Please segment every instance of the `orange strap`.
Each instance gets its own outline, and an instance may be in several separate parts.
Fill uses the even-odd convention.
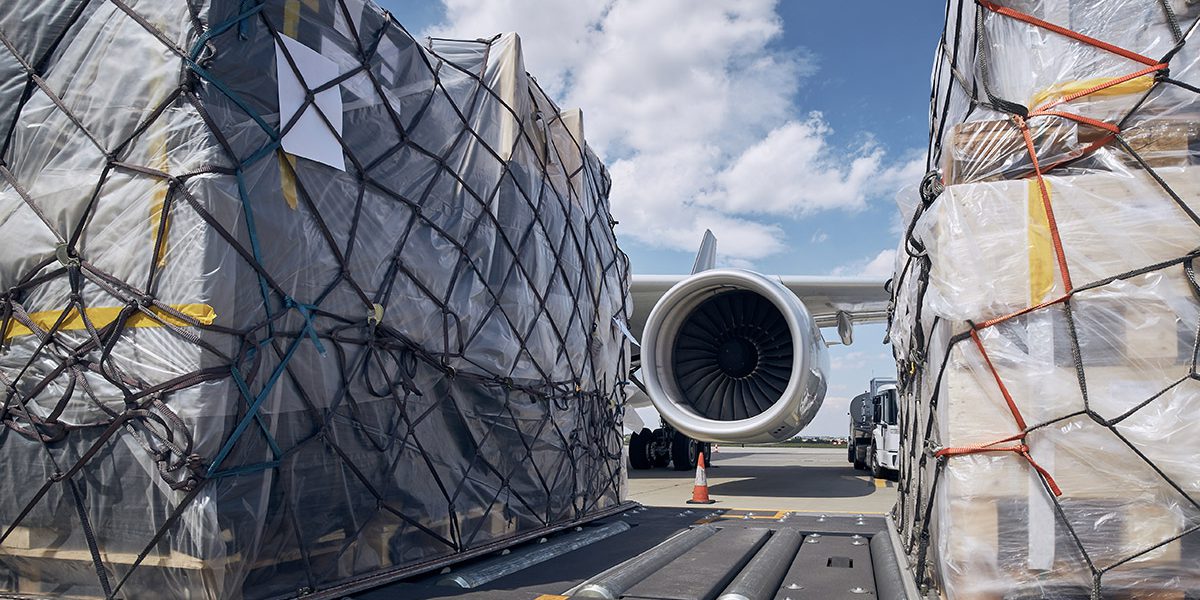
[[[1065,257],[1065,253],[1050,200],[1050,196],[1043,177],[1043,173],[1038,160],[1031,133],[1024,118],[1014,115],[1013,118],[1020,129],[1024,139],[1025,145],[1031,159],[1038,185],[1039,191],[1046,214],[1048,228],[1051,234],[1052,241],[1058,263],[1061,276],[1067,293],[1070,293],[1073,287]]]
[[[1012,319],[1058,303],[1063,302],[1069,299],[1069,294],[1042,303],[1019,310],[1013,313],[994,318],[979,324],[976,327],[977,330],[985,329],[1002,323]]]
[[[1031,457],[1028,445],[1022,443],[1017,445],[1007,446],[995,446],[991,444],[980,446],[948,448],[944,448],[936,452],[935,456],[942,457],[959,456],[984,452],[1013,452],[1023,457],[1039,474],[1045,481],[1055,496],[1061,496],[1063,492],[1048,472]],[[993,443],[1000,443],[1006,440],[999,440]]]
[[[1020,412],[1007,388],[1004,384],[989,357],[976,330],[972,329],[971,334],[971,338],[984,359],[986,364],[998,386],[1019,428],[1023,431],[1028,428]]]
[[[1036,116],[1039,114],[1047,114],[1046,110],[1055,106],[1073,101],[1079,98],[1087,96],[1120,84],[1155,72],[1164,70],[1168,68],[1168,63],[1158,63],[1148,68],[1106,81],[1106,82],[1068,95],[1036,109],[1029,116]]]
[[[1030,117],[1039,116],[1053,116],[1084,124],[1118,135],[1121,131],[1117,126],[1106,122],[1069,112],[1048,110],[1040,110],[1030,114]]]
[[[991,11],[1053,32],[1105,50],[1131,60],[1150,66],[1160,66],[1158,61],[1145,56],[1088,36],[1042,20],[1022,12],[1006,7],[1000,6],[988,0],[977,0],[978,4]]]
[[[1013,452],[1025,458],[1028,463],[1039,473],[1056,496],[1061,496],[1062,492],[1049,472],[1042,467],[1032,458],[1025,440],[1027,425],[1017,406],[986,351],[976,329],[972,329],[970,333],[972,339],[984,360],[1005,400],[1013,417],[1022,432],[983,445],[973,446],[942,448],[936,452],[934,456],[943,457],[959,456],[986,452]],[[1000,444],[1019,440],[1018,444],[1007,446],[996,446]]]
[[[1031,158],[1033,169],[1032,177],[1036,177],[1065,292],[1062,296],[976,325],[969,333],[993,377],[1021,433],[978,446],[942,448],[934,456],[947,457],[986,452],[1013,452],[1023,457],[1039,473],[1056,496],[1061,496],[1062,492],[1048,472],[1034,461],[1025,442],[1028,427],[1015,402],[987,353],[978,334],[979,330],[991,327],[1036,310],[1069,300],[1074,290],[1044,174],[1061,164],[1088,154],[1112,141],[1122,130],[1116,125],[1070,112],[1051,110],[1055,107],[1137,78],[1168,70],[1168,64],[1037,18],[1025,13],[995,4],[989,0],[976,0],[979,5],[995,13],[1039,27],[1145,65],[1145,68],[1068,95],[1031,110],[1027,117],[1055,117],[1091,126],[1109,133],[1065,160],[1059,161],[1044,168],[1039,161],[1031,132],[1025,118],[1016,115],[1012,117],[1022,134],[1026,150]],[[1011,445],[999,446],[1008,442],[1019,442]]]
[[[1020,440],[1024,437],[1025,433],[1019,433],[1008,437],[995,440],[986,444],[971,446],[951,447],[938,450],[934,456],[958,456],[981,452],[996,451],[1020,451],[1019,445],[1009,446],[996,446],[999,444]]]

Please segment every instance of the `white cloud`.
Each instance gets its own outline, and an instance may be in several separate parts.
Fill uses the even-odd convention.
[[[600,42],[601,33],[595,26],[609,10],[611,2],[584,1],[576,2],[563,2],[559,0],[442,0],[446,10],[446,22],[422,34],[427,36],[466,39],[486,38],[494,34],[513,31],[520,34],[527,67],[551,97],[561,100],[570,82],[570,75],[588,59]]]
[[[742,218],[686,201],[700,193],[703,182],[711,178],[710,168],[698,160],[692,160],[701,149],[681,147],[618,160],[609,165],[613,183],[610,195],[615,216],[622,223],[618,231],[629,234],[641,241],[659,246],[694,251],[705,229],[711,229],[720,241],[721,254],[731,258],[752,260],[766,257],[783,249],[783,230],[779,226]]]
[[[887,249],[882,251],[867,263],[859,273],[863,276],[879,276],[884,277],[892,275],[894,271],[897,250],[893,249]]]
[[[819,230],[814,232],[810,239],[810,243],[814,244],[818,244],[823,243],[829,239],[829,235],[823,231]]]
[[[832,209],[858,210],[865,208],[868,194],[887,183],[880,175],[888,175],[883,167],[884,151],[871,141],[852,153],[841,155],[829,147],[828,136],[833,132],[820,113],[811,113],[804,121],[789,121],[769,132],[764,138],[747,149],[717,176],[717,189],[703,200],[707,204],[729,212],[801,216]]]
[[[857,369],[861,367],[865,357],[864,351],[851,350],[837,353],[831,353],[831,370],[836,371],[842,371],[848,369]]]
[[[801,435],[825,435],[844,436],[848,434],[849,424],[848,414],[851,397],[840,396],[827,396],[814,418],[804,430]]]
[[[583,107],[587,140],[609,165],[613,180],[611,202],[619,233],[651,246],[693,251],[705,228],[715,231],[726,259],[741,263],[762,259],[787,249],[787,238],[779,217],[795,219],[826,210],[859,210],[907,170],[890,164],[881,146],[870,141],[846,152],[830,145],[831,128],[820,114],[799,115],[793,102],[805,78],[816,71],[814,59],[802,51],[779,47],[783,25],[773,0],[657,0],[649,2],[630,0],[446,0],[446,22],[426,34],[471,39],[511,30],[522,35],[526,66],[562,107]]]
[[[889,277],[894,273],[897,249],[886,249],[881,251],[874,257],[866,258],[836,267],[830,274],[838,276],[845,276],[850,275],[868,277]]]

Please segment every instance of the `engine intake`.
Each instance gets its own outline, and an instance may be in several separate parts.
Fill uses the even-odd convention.
[[[701,302],[684,320],[676,337],[672,358],[674,375],[683,400],[700,415],[709,419],[724,421],[741,420],[761,414],[781,398],[790,380],[794,355],[791,336],[784,314],[764,296],[748,290],[720,291]]]
[[[803,303],[779,282],[750,271],[725,269],[702,272],[677,284],[664,294],[651,312],[643,332],[642,368],[649,397],[662,416],[682,433],[698,440],[717,442],[769,442],[793,437],[815,414],[825,393],[825,343]]]

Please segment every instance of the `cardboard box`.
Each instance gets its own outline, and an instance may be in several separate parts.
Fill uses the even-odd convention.
[[[930,257],[931,308],[946,318],[980,320],[1001,316],[1061,296],[1065,290],[1040,188],[1035,180],[950,185],[918,223],[915,232],[928,249]],[[1100,173],[1068,177],[1048,176],[1045,181],[1069,273],[1076,287],[1186,255],[1197,249],[1197,225],[1148,173]],[[1200,166],[1161,170],[1159,174],[1190,210],[1200,215]],[[1175,296],[1178,292],[1171,289],[1158,295]]]
[[[942,160],[943,180],[946,185],[1019,179],[1032,172],[1033,165],[1023,133],[1012,119],[990,119],[960,123],[954,126],[942,146]],[[1080,146],[1075,126],[1052,120],[1042,119],[1029,123],[1031,138],[1041,164],[1049,164],[1066,158],[1072,150]]]
[[[949,597],[980,598],[1041,597],[1035,590],[1050,597],[1075,597],[1072,593],[1084,592],[1080,598],[1087,598],[1091,587],[1091,572],[1074,538],[1056,511],[1034,515],[1039,509],[1021,497],[972,498],[968,500],[949,500],[946,512],[940,514],[939,559],[942,568],[942,585]],[[1064,499],[1061,503],[1062,512],[1091,560],[1100,568],[1111,566],[1182,532],[1181,522],[1161,506],[1108,501]],[[1174,540],[1124,563],[1105,577],[1104,598],[1184,597],[1181,593],[1197,583],[1196,556],[1183,540]],[[1032,596],[1021,596],[1016,590],[1023,590]]]

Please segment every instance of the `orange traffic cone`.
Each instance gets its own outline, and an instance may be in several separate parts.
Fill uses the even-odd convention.
[[[705,468],[705,457],[702,451],[698,456],[696,473],[692,499],[687,501],[688,504],[714,504],[716,501],[709,498],[707,480]]]

